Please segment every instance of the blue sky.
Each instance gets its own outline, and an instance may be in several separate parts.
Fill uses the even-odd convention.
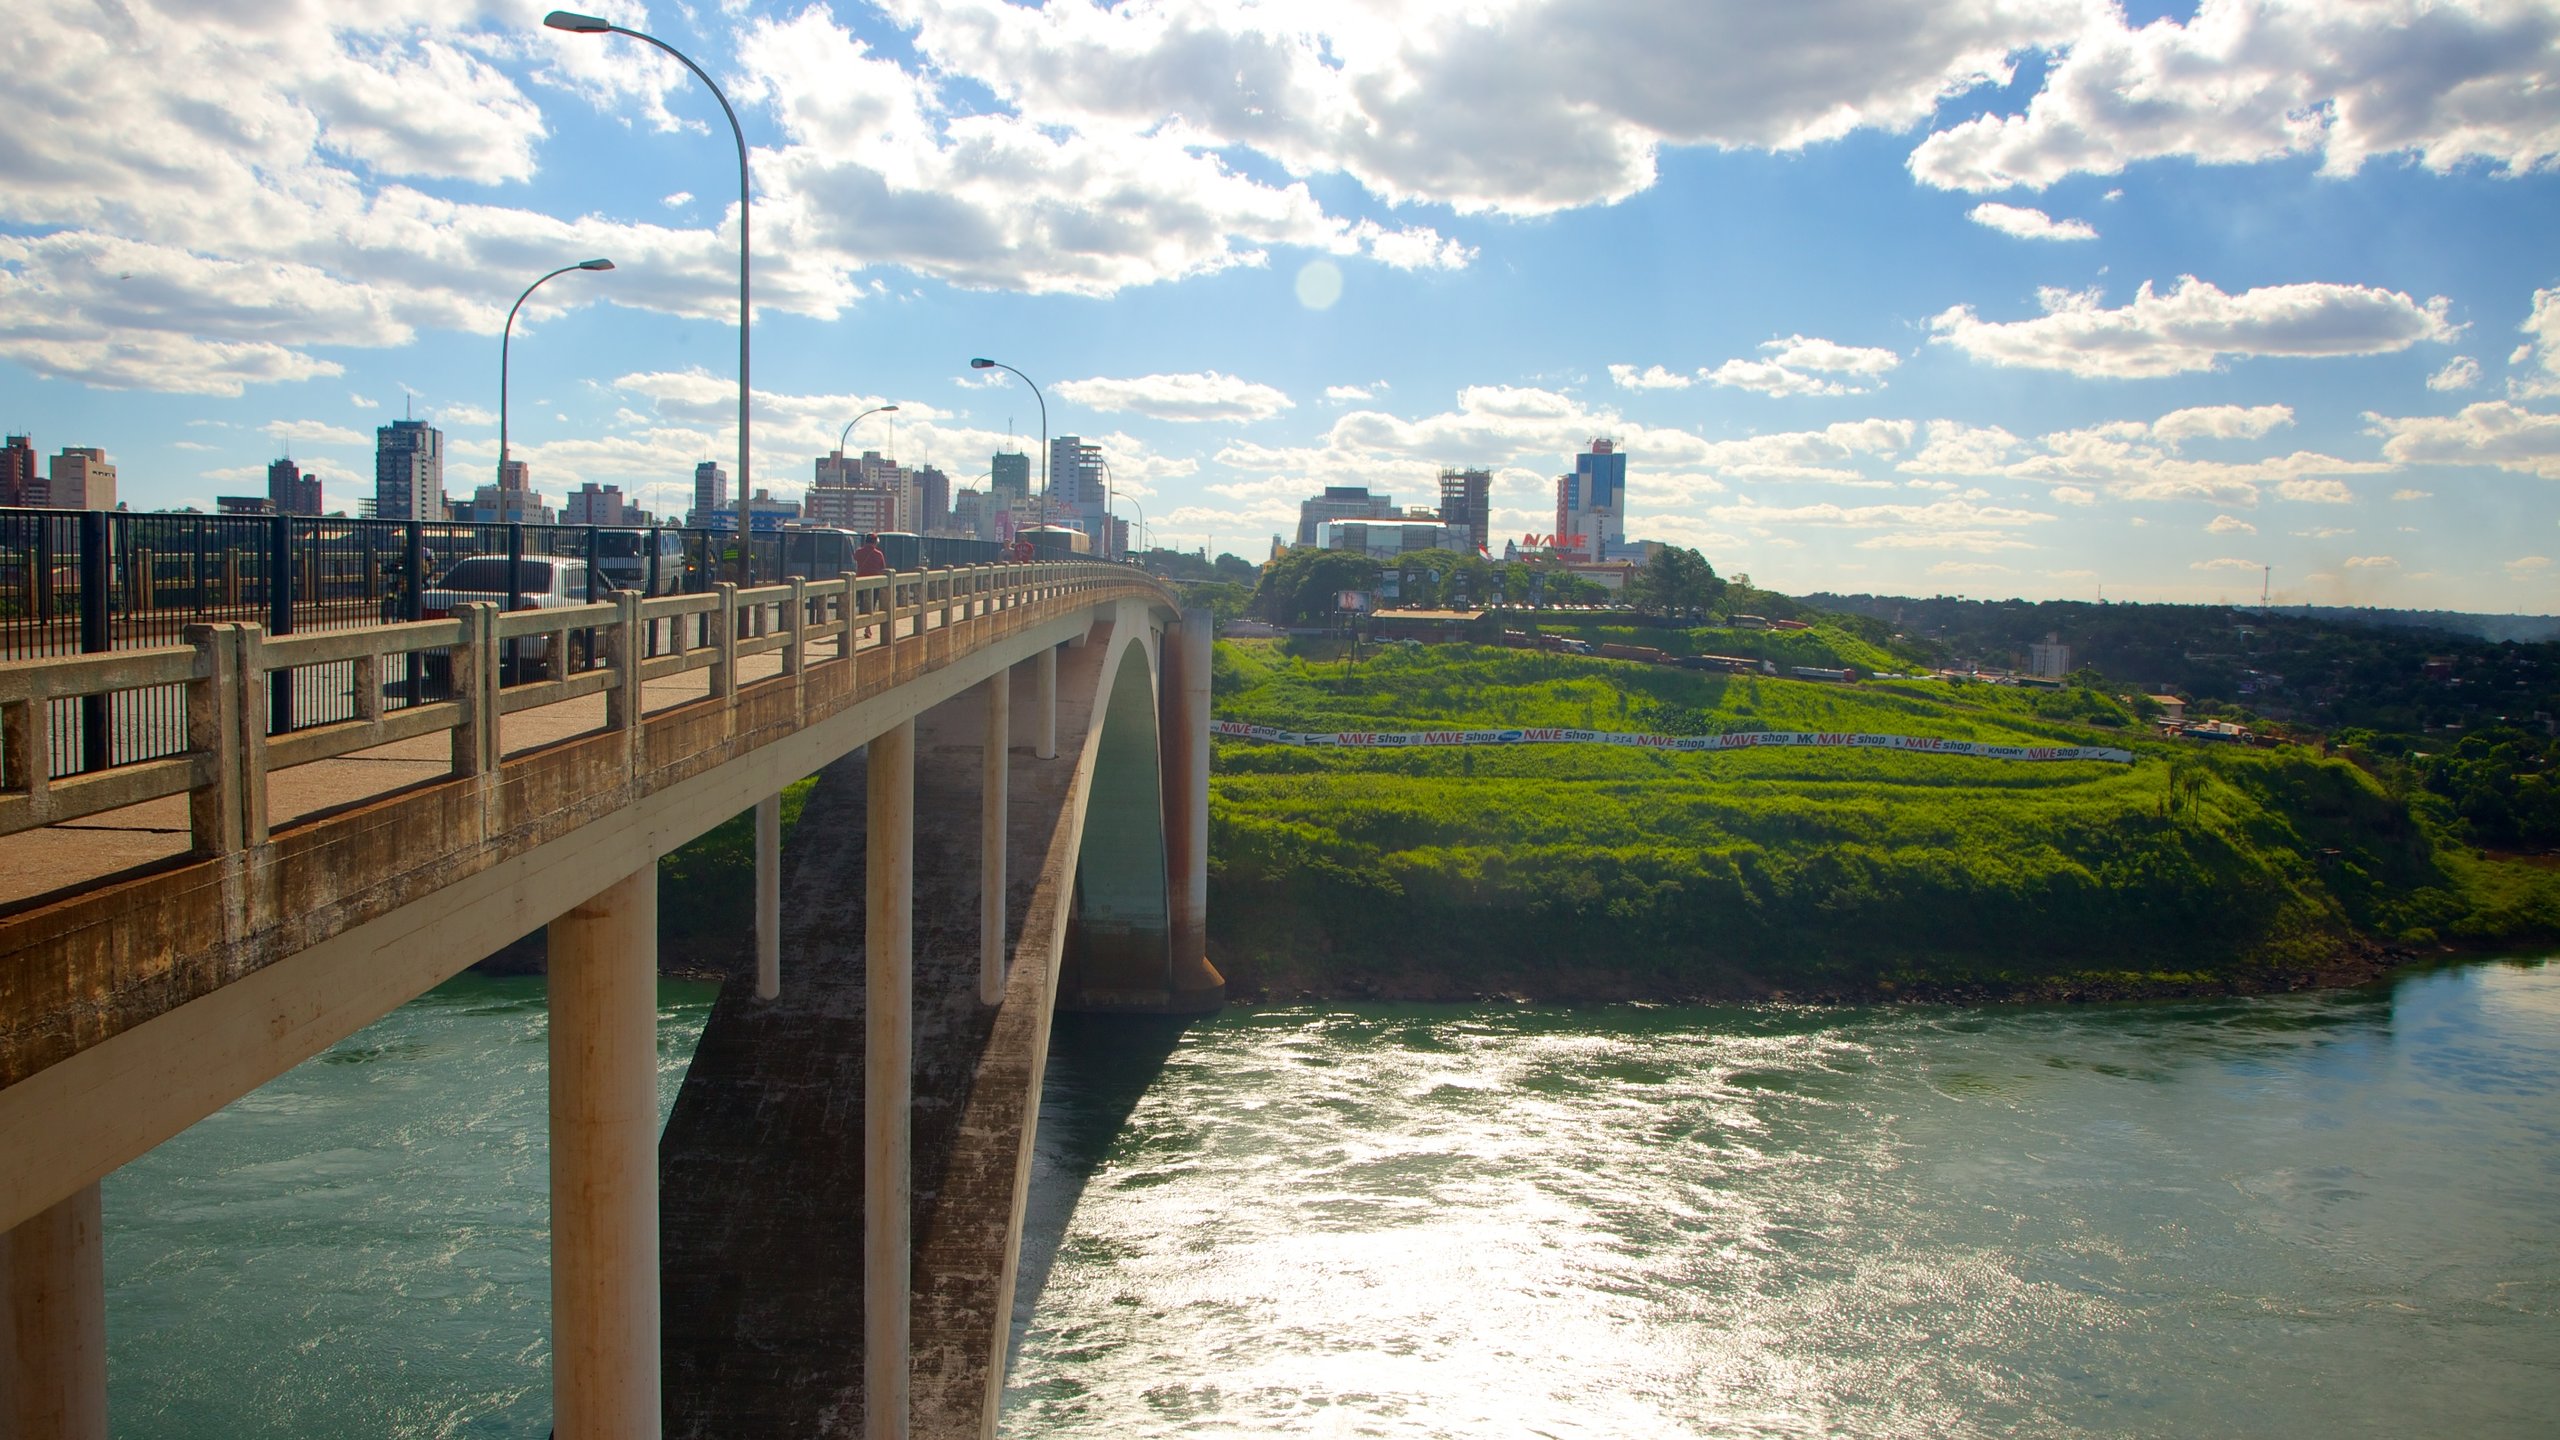
[[[738,105],[756,170],[755,483],[795,495],[848,418],[878,403],[856,441],[972,480],[1008,430],[1036,437],[1039,413],[1017,383],[968,373],[970,355],[995,355],[1042,381],[1052,429],[1101,442],[1120,490],[1160,541],[1261,555],[1317,486],[1357,482],[1427,504],[1443,464],[1494,468],[1498,534],[1551,529],[1552,479],[1594,435],[1630,451],[1630,536],[1676,541],[1776,588],[2178,600],[2255,597],[2264,565],[2280,600],[2555,612],[2560,588],[2560,4],[2478,0],[2241,0],[2120,8],[2071,0],[1836,0],[1787,6],[1644,0],[1137,0],[835,2],[600,6],[696,56]],[[109,450],[138,508],[260,489],[265,462],[289,450],[349,509],[370,490],[371,429],[411,405],[448,431],[448,490],[464,495],[495,463],[499,322],[533,275],[599,253],[619,268],[553,280],[518,324],[511,439],[549,495],[592,479],[677,507],[696,459],[734,461],[736,163],[726,126],[698,81],[631,39],[558,34],[513,0],[38,0],[0,44],[19,89],[0,122],[0,428]]]

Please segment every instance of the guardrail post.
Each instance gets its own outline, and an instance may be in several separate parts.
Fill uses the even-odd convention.
[[[234,624],[186,626],[184,641],[197,651],[199,672],[186,689],[187,748],[210,758],[211,782],[192,787],[189,793],[189,817],[193,853],[204,858],[230,853],[243,847],[241,789],[242,735],[238,722],[239,647]]]
[[[797,676],[804,669],[807,602],[806,579],[793,576],[789,581],[790,593],[786,622],[783,666],[785,673]]]
[[[850,660],[854,653],[859,628],[856,622],[858,607],[858,583],[860,578],[854,571],[846,570],[838,572],[844,588],[839,600],[838,620],[839,624],[839,657]]]
[[[0,781],[9,790],[27,795],[33,813],[45,815],[51,768],[51,716],[49,699],[40,688],[25,701],[0,707],[0,757],[6,757],[6,774]]]
[[[271,517],[269,530],[267,634],[286,635],[293,633],[295,589],[291,539],[290,517],[281,514]],[[273,673],[269,679],[271,712],[267,733],[275,735],[288,734],[294,727],[294,700],[290,668]]]
[[[232,630],[237,657],[234,663],[236,706],[232,720],[239,738],[237,773],[241,844],[251,848],[265,844],[269,838],[266,793],[266,737],[261,727],[267,718],[264,680],[266,668],[263,652],[264,631],[256,625],[235,625]]]
[[[606,692],[608,727],[617,730],[637,730],[643,710],[641,665],[643,657],[643,598],[638,591],[620,590],[612,595],[617,612],[610,648],[610,664],[614,667],[616,684]]]
[[[462,711],[453,733],[452,766],[454,776],[470,778],[494,771],[500,699],[495,624],[497,608],[487,602],[471,602],[455,612],[465,625],[464,642],[449,653],[455,699]]]
[[[113,582],[109,561],[109,515],[106,511],[90,510],[80,514],[80,646],[82,653],[104,653],[112,649],[110,594]],[[110,695],[100,694],[82,697],[82,771],[102,771],[112,764]]]
[[[898,595],[900,572],[890,569],[881,577],[884,583],[880,593],[883,601],[881,633],[881,650],[884,658],[892,656],[892,645],[895,640],[898,614]],[[887,671],[893,681],[895,676],[894,660]]]
[[[715,658],[711,667],[711,693],[725,705],[734,704],[738,688],[737,662],[738,626],[737,594],[739,588],[735,583],[723,582],[715,587],[718,603],[716,615]]]

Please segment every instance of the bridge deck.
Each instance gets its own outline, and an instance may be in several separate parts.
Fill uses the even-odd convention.
[[[751,973],[731,977],[717,1002],[660,1145],[666,1435],[858,1435],[862,1417],[865,756],[857,753],[826,769],[793,835],[784,866],[784,984],[779,1000],[757,1001]],[[1019,1128],[1038,1059],[1032,1028],[977,1001],[978,781],[984,711],[973,693],[918,720],[915,924],[914,1434],[978,1436],[997,1336],[1013,1299],[998,1292],[1012,1207]],[[1038,761],[1024,744],[1011,759],[1008,934],[1024,937],[1057,853],[1105,646],[1067,651],[1059,668],[1058,759]],[[1046,973],[1017,974],[1007,1004],[1047,986]],[[992,1116],[1016,1118],[1010,1134],[959,1136]],[[1028,714],[1034,698],[1029,676],[1016,676],[1015,713]]]

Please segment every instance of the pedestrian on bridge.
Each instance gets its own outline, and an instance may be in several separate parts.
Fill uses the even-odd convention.
[[[860,544],[854,553],[855,571],[858,577],[883,576],[887,570],[885,552],[878,546],[876,534],[867,532],[861,535]],[[861,638],[870,639],[870,627],[866,627]],[[894,604],[894,594],[887,598]]]

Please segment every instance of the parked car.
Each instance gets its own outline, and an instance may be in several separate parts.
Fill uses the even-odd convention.
[[[528,554],[517,563],[512,603],[508,583],[508,557],[502,554],[473,556],[459,561],[421,597],[422,619],[443,619],[465,604],[484,602],[518,610],[560,608],[591,603],[588,563],[580,558]],[[550,668],[549,635],[536,635],[509,642],[511,659],[528,668]],[[580,668],[585,661],[588,639],[583,633],[571,634],[569,669]],[[599,597],[609,588],[599,583],[596,588]]]

